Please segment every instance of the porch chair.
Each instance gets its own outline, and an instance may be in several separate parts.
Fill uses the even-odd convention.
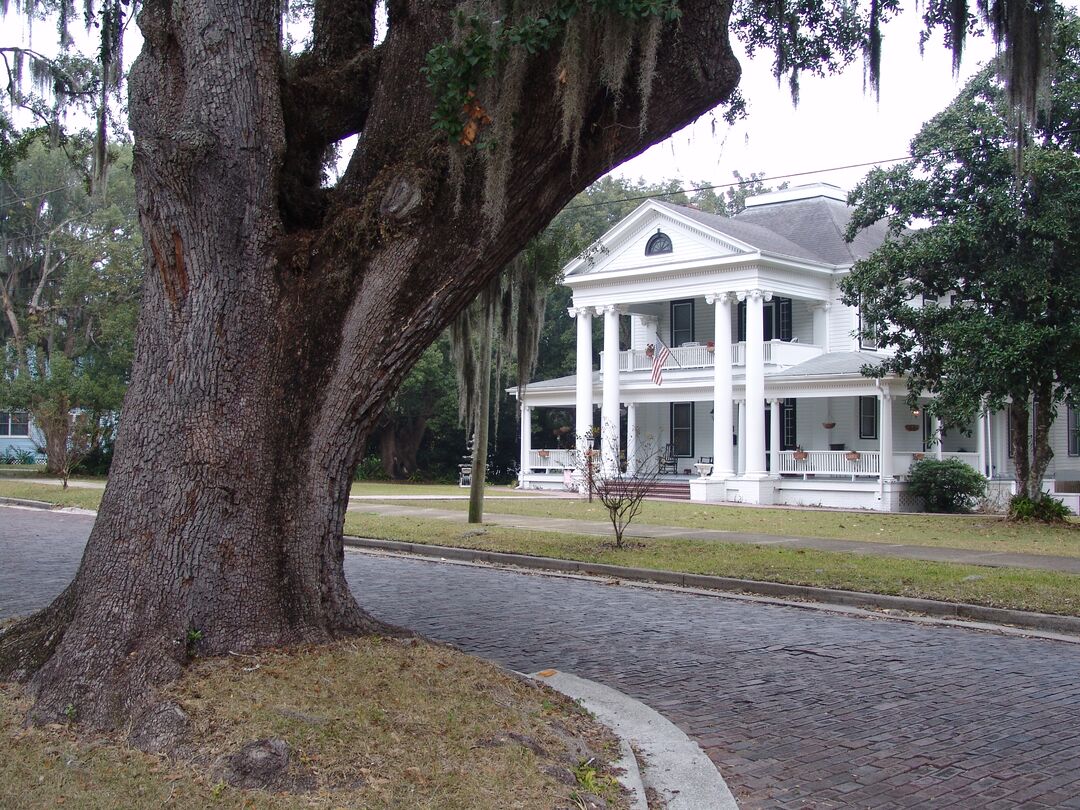
[[[676,458],[673,444],[668,444],[664,446],[659,458],[659,475],[670,474],[677,474],[677,458]]]

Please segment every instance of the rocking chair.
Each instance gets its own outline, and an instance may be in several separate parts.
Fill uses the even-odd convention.
[[[659,458],[659,475],[670,474],[674,475],[678,473],[678,467],[673,444],[666,444]]]

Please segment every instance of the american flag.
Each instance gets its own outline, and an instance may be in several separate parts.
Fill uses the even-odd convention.
[[[651,379],[656,385],[661,386],[663,377],[663,369],[671,355],[670,349],[658,340],[659,347],[654,353]]]

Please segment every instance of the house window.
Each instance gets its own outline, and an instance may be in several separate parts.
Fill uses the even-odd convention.
[[[8,411],[0,412],[0,436],[16,437],[19,436],[24,437],[29,436],[29,416],[27,412],[16,411],[6,412]]]
[[[645,250],[645,255],[648,256],[664,254],[669,254],[673,252],[673,246],[670,237],[661,231],[659,231],[648,240]]]
[[[797,446],[796,423],[796,400],[792,399],[787,399],[781,405],[781,450],[793,450]]]
[[[792,299],[786,298],[774,297],[772,301],[766,302],[763,306],[763,340],[768,341],[778,338],[783,341],[791,341],[793,336],[792,313]],[[746,340],[746,300],[738,302],[737,315],[737,339],[740,343]]]
[[[859,397],[859,435],[861,439],[874,439],[878,438],[878,402],[877,397],[871,396]]]
[[[693,439],[693,431],[694,409],[693,403],[672,403],[670,407],[672,443],[675,457],[694,458]]]
[[[873,335],[864,333],[864,325],[861,310],[858,315],[858,330],[859,348],[869,350],[878,350],[880,346],[879,342],[875,339]]]
[[[1076,406],[1068,406],[1067,421],[1068,438],[1067,443],[1069,456],[1080,456],[1080,409]]]
[[[694,307],[692,299],[673,301],[670,305],[671,329],[671,347],[677,347],[694,340]]]

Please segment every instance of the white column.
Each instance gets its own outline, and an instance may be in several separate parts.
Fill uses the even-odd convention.
[[[879,477],[882,482],[892,480],[894,476],[893,451],[894,446],[893,439],[893,402],[891,392],[886,390],[881,390],[878,397],[879,417],[879,437],[880,467]]]
[[[764,351],[763,328],[763,302],[772,298],[770,294],[754,288],[742,294],[746,301],[746,355],[745,359],[746,425],[745,448],[746,468],[743,475],[752,478],[763,478],[768,476],[765,467],[764,406]]]
[[[935,456],[938,461],[942,460],[943,456],[943,448],[941,422],[937,415],[932,418],[932,428],[935,444]]]
[[[828,352],[828,315],[831,305],[829,302],[821,302],[812,306],[811,309],[813,320],[813,340],[814,344],[821,347]]]
[[[582,474],[584,470],[584,455],[591,447],[591,438],[593,427],[593,380],[592,357],[592,310],[587,308],[570,308],[567,312],[577,321],[576,384],[575,415],[575,444],[580,458],[575,473],[579,489],[583,492],[586,485]]]
[[[737,443],[738,451],[736,472],[739,476],[745,474],[746,466],[746,404],[745,400],[740,400],[735,403],[738,413],[738,422]]]
[[[528,488],[525,481],[525,477],[530,468],[529,460],[531,449],[531,437],[532,433],[531,426],[532,408],[522,403],[520,410],[520,455],[519,490]]]
[[[781,439],[781,400],[775,398],[770,400],[770,467],[771,477],[775,478],[779,478],[779,466]]]
[[[633,477],[637,472],[637,432],[636,403],[628,403],[627,408],[627,474]]]
[[[994,476],[994,467],[995,425],[994,412],[988,410],[984,412],[986,435],[986,471],[987,477],[992,479]]]
[[[602,375],[603,391],[601,425],[601,450],[602,468],[604,476],[614,476],[618,474],[620,439],[619,398],[619,311],[613,304],[597,309],[598,315],[602,310],[604,317],[604,370]]]
[[[706,303],[715,304],[714,369],[714,401],[713,450],[714,464],[712,477],[722,479],[730,478],[735,472],[733,447],[731,437],[734,418],[733,411],[732,350],[732,333],[731,296],[728,292],[705,296]]]
[[[980,409],[977,420],[977,445],[978,467],[980,474],[987,476],[986,449],[986,415],[985,411]]]

